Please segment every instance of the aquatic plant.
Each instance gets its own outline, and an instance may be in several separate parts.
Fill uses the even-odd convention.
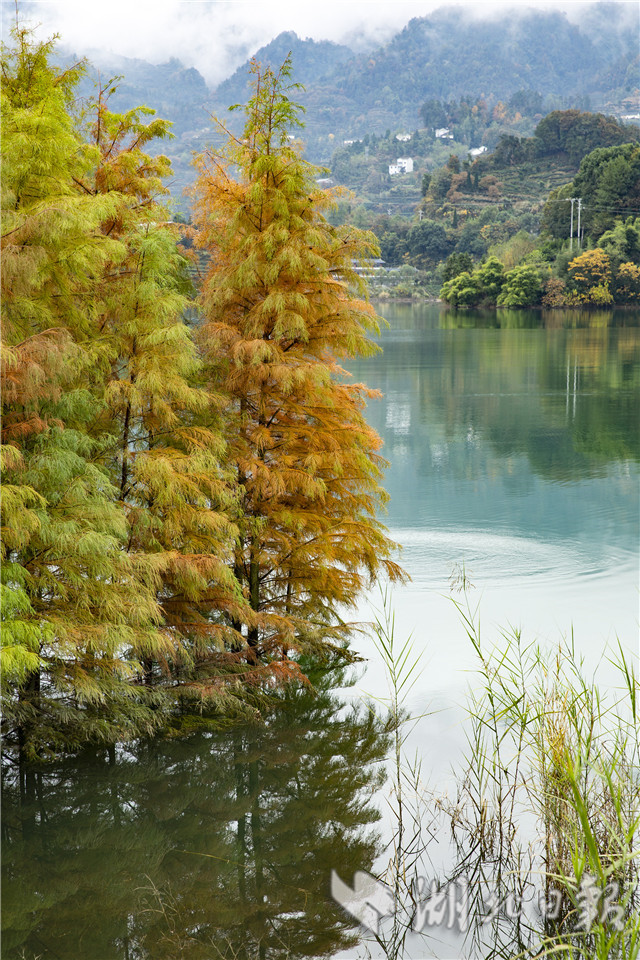
[[[450,588],[464,591],[464,599],[452,598],[476,656],[477,667],[467,698],[466,750],[455,770],[454,796],[423,786],[419,758],[408,762],[403,750],[411,724],[419,720],[406,710],[406,697],[421,670],[410,638],[400,645],[394,638],[394,617],[383,598],[383,615],[374,623],[374,641],[389,678],[390,696],[385,703],[395,734],[391,770],[394,825],[389,863],[379,876],[394,890],[396,912],[375,940],[388,958],[403,956],[410,928],[422,932],[415,916],[424,915],[424,892],[449,890],[463,882],[468,893],[465,956],[539,959],[548,956],[589,960],[632,960],[640,955],[640,852],[637,841],[640,824],[640,748],[638,742],[638,680],[632,660],[621,645],[605,653],[599,667],[590,675],[571,635],[552,650],[525,638],[518,628],[501,631],[498,642],[489,648],[482,637],[478,609],[468,601],[471,583],[464,567],[455,567]],[[426,866],[431,860],[429,844],[450,837],[451,866],[428,882]],[[619,682],[605,686],[600,670],[606,664],[614,670]]]
[[[445,804],[458,860],[453,874],[471,878],[476,920],[482,917],[484,880],[500,891],[502,903],[517,903],[518,911],[497,911],[492,924],[471,923],[471,938],[484,957],[563,955],[569,957],[636,957],[640,948],[639,896],[640,854],[636,843],[640,817],[638,722],[638,683],[633,664],[621,645],[605,659],[617,672],[621,684],[605,689],[596,672],[590,677],[572,637],[551,651],[534,642],[525,642],[519,629],[503,631],[498,644],[488,652],[481,638],[479,617],[469,604],[454,601],[478,660],[477,681],[468,695],[468,746],[464,770],[459,772],[457,802]]]

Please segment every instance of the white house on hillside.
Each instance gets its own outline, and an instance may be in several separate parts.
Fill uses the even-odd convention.
[[[470,157],[477,157],[487,152],[487,146],[484,145],[478,148],[473,148],[468,151]]]
[[[399,133],[401,134],[396,134],[395,139],[401,142],[409,142],[411,139],[411,134]]]
[[[396,163],[389,165],[389,173],[391,176],[403,173],[408,173],[413,172],[414,167],[413,164],[413,158],[409,157],[404,158],[398,157]]]
[[[453,134],[451,133],[449,128],[445,127],[446,128],[436,128],[435,133],[436,138],[445,139],[453,139]]]

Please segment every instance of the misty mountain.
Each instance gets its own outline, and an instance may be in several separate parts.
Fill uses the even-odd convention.
[[[201,151],[213,138],[211,116],[214,108],[212,92],[196,68],[187,68],[175,57],[159,66],[140,59],[121,57],[97,52],[88,56],[89,62],[87,73],[80,83],[78,92],[81,100],[90,101],[96,96],[99,88],[110,87],[109,109],[117,113],[123,113],[142,105],[151,107],[159,117],[172,121],[171,138],[150,144],[149,153],[164,153],[171,159],[174,175],[168,186],[178,208],[186,211],[188,204],[184,194],[195,178],[192,163],[193,153]],[[61,63],[77,62],[81,57],[60,47],[56,54]]]
[[[545,95],[550,110],[575,107],[613,111],[638,91],[638,10],[634,4],[600,3],[590,6],[578,24],[562,13],[544,10],[506,10],[480,18],[464,8],[447,7],[413,20],[387,43],[375,51],[348,56],[347,48],[308,40],[300,41],[295,34],[285,32],[255,54],[259,61],[277,66],[292,49],[295,76],[307,89],[296,97],[306,108],[304,134],[310,159],[326,163],[339,139],[404,128],[412,131],[420,126],[419,108],[426,99],[450,99],[464,95],[506,100],[517,90],[533,90]],[[220,116],[231,103],[246,100],[249,67],[247,63],[215,91],[215,110]]]
[[[317,81],[354,57],[354,52],[349,47],[329,41],[302,40],[292,31],[287,31],[280,34],[268,44],[258,50],[254,57],[262,64],[277,69],[284,61],[288,54],[292,53],[293,73],[293,81],[303,84],[308,90]],[[244,103],[250,95],[249,66],[245,63],[235,71],[233,75],[215,89],[215,102],[227,106],[236,103]]]
[[[146,105],[153,108],[158,116],[171,120],[173,124],[173,133],[178,137],[195,129],[208,127],[212,101],[212,93],[201,74],[194,68],[186,68],[178,58],[171,58],[168,62],[157,65],[139,59],[96,54],[89,56],[89,68],[80,88],[81,96],[88,97],[94,95],[99,84],[106,85],[112,78],[117,78],[109,101],[110,109],[116,112],[124,112],[135,106]],[[78,57],[66,54],[64,58],[67,62]]]
[[[278,67],[291,50],[295,80],[306,87],[293,96],[306,107],[304,136],[308,158],[327,165],[343,139],[402,130],[413,131],[421,127],[420,108],[428,99],[451,100],[462,95],[504,102],[517,91],[535,91],[544,97],[545,111],[575,107],[617,114],[638,113],[638,8],[635,4],[599,3],[587,6],[577,23],[555,10],[503,10],[480,18],[465,8],[444,7],[425,17],[414,18],[385,45],[365,53],[328,41],[303,40],[291,32],[282,33],[254,55],[262,63]],[[174,123],[175,140],[161,148],[173,159],[177,178],[171,189],[177,197],[192,178],[191,153],[216,138],[209,119],[213,112],[236,130],[243,118],[226,110],[232,104],[245,102],[249,93],[249,60],[215,90],[210,90],[197,70],[185,68],[177,58],[160,65],[103,55],[95,56],[103,80],[117,74],[124,75],[111,100],[112,109],[123,110],[145,103]],[[84,83],[83,95],[89,95],[91,83]]]

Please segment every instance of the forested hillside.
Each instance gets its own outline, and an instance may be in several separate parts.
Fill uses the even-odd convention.
[[[534,118],[521,115],[514,105],[523,99],[523,92],[515,95],[499,112],[487,110],[485,101],[462,100],[443,104],[433,99],[422,106],[427,118],[448,116],[455,139],[437,139],[432,126],[421,129],[400,143],[393,134],[381,137],[370,135],[335,150],[330,166],[332,179],[353,191],[354,197],[338,211],[342,218],[356,217],[358,223],[373,228],[380,238],[389,231],[402,232],[402,218],[406,224],[417,216],[439,221],[446,227],[468,234],[474,221],[483,226],[508,212],[528,229],[538,228],[542,206],[551,191],[563,187],[576,175],[582,159],[594,149],[614,147],[640,140],[640,127],[602,115],[574,110],[552,112],[535,124]],[[389,163],[401,152],[412,159],[413,171],[399,175],[389,174]],[[482,153],[468,149],[468,137],[474,135],[488,142],[498,138],[494,149]],[[383,243],[383,258],[396,264],[404,245]],[[478,256],[486,252],[490,241],[488,227],[484,232],[487,244],[476,237],[468,251]],[[508,131],[532,127],[532,136],[520,136]],[[394,228],[389,227],[394,217],[398,222]]]
[[[547,307],[586,302],[627,302],[636,300],[639,262],[637,236],[640,212],[640,127],[600,114],[569,110],[552,112],[538,122],[532,136],[500,135],[494,151],[474,152],[452,138],[439,143],[432,128],[424,128],[399,143],[393,135],[379,138],[373,135],[337,149],[332,162],[332,176],[354,192],[336,208],[335,222],[350,222],[372,230],[378,237],[383,264],[370,277],[378,296],[422,297],[440,294],[460,307],[478,302],[495,303],[512,269],[529,284],[505,294],[511,307],[539,302],[545,293]],[[484,137],[500,128],[478,100],[474,105],[463,99],[458,103],[427,102],[429,116],[468,116],[474,124],[484,124]],[[389,159],[400,150],[414,162],[412,171],[390,175]],[[501,116],[502,125],[513,117],[513,101]],[[574,267],[571,262],[580,249],[587,259]],[[462,273],[464,287],[455,279]]]
[[[591,6],[578,25],[559,12],[500,10],[500,18],[471,16],[468,10],[445,8],[411,22],[385,45],[357,55],[344,45],[301,38],[287,31],[254,53],[259,62],[277,68],[291,50],[294,79],[306,88],[296,95],[306,109],[304,137],[306,156],[312,161],[328,165],[341,141],[449,124],[465,146],[494,146],[502,133],[530,135],[537,120],[550,111],[569,108],[592,109],[619,116],[638,112],[638,13],[634,4],[598,3]],[[172,193],[185,213],[187,206],[181,191],[194,179],[190,163],[193,150],[200,150],[211,136],[210,113],[236,120],[226,112],[230,105],[246,100],[250,71],[248,62],[212,91],[198,72],[182,65],[188,54],[176,48],[176,58],[157,66],[138,60],[100,56],[82,88],[82,96],[89,96],[93,79],[124,75],[112,100],[114,109],[125,110],[145,102],[154,104],[159,114],[174,123],[175,141],[164,145],[173,165]],[[481,117],[471,109],[481,102],[490,118]],[[440,117],[429,115],[428,106],[435,104]],[[460,103],[469,103],[469,112],[460,111]]]
[[[544,98],[546,111],[569,107],[619,109],[624,113],[623,102],[638,91],[637,10],[630,4],[595,4],[579,27],[562,13],[546,11],[500,11],[500,17],[471,16],[467,9],[443,8],[426,17],[416,18],[383,47],[336,64],[327,63],[325,77],[299,77],[308,87],[301,99],[307,110],[305,137],[314,160],[328,160],[333,140],[383,133],[387,128],[415,130],[419,123],[419,107],[430,98],[445,100],[467,96],[506,100],[518,90],[536,91]],[[280,43],[259,49],[256,56],[265,62],[280,51]],[[229,104],[224,83],[216,92],[216,104],[219,109]]]

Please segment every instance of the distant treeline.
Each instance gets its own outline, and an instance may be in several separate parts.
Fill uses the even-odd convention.
[[[525,138],[502,135],[492,154],[491,162],[496,167],[522,164],[539,158],[563,154],[578,163],[586,154],[599,147],[617,146],[624,143],[640,141],[640,126],[629,124],[621,124],[616,118],[575,110],[563,111],[554,111],[542,119],[537,126],[533,137]]]

